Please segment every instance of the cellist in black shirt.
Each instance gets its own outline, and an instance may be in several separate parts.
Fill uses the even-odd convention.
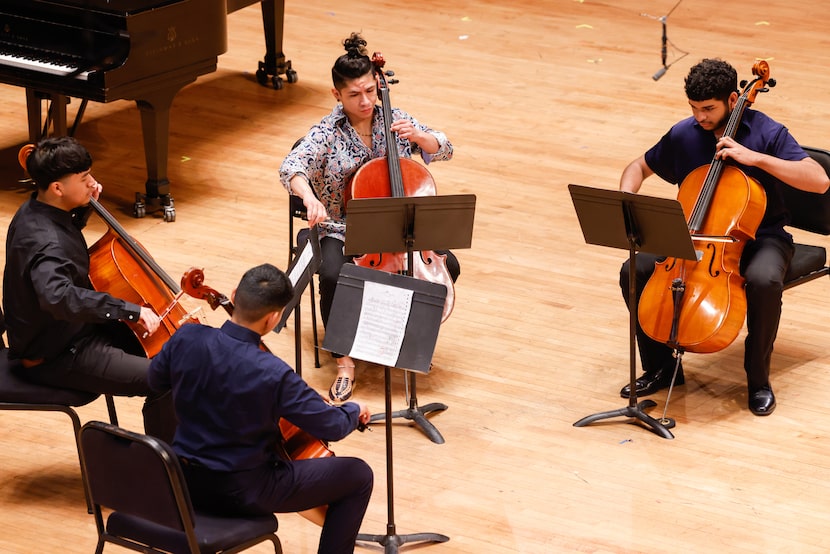
[[[92,158],[85,147],[70,137],[43,139],[28,155],[26,167],[37,189],[18,210],[9,226],[6,244],[6,262],[3,283],[3,303],[10,358],[20,360],[22,378],[51,386],[121,396],[147,396],[143,411],[146,432],[164,440],[171,440],[175,427],[175,418],[169,394],[154,396],[146,381],[150,359],[127,353],[120,321],[138,322],[150,335],[158,329],[161,320],[152,310],[94,290],[89,278],[90,258],[82,230],[88,219],[90,198],[97,199],[103,187],[91,175]]]

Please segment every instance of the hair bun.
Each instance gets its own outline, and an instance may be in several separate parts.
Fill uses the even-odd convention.
[[[358,57],[367,55],[366,47],[367,43],[358,33],[352,33],[349,38],[345,39],[343,43],[345,49],[349,56],[350,57]]]

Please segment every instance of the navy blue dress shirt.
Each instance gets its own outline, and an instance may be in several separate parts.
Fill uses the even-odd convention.
[[[692,116],[675,124],[645,155],[645,160],[650,169],[666,181],[679,185],[694,170],[713,161],[716,147],[715,133],[702,129]],[[740,144],[752,150],[787,160],[798,161],[808,156],[784,126],[761,112],[746,108],[742,116],[741,122],[734,138]],[[756,179],[764,188],[767,198],[767,208],[756,235],[772,234],[792,239],[784,228],[789,222],[789,214],[784,204],[781,189],[786,184],[758,168],[734,164],[745,173]]]
[[[254,332],[231,321],[226,321],[220,329],[198,324],[187,324],[179,328],[151,363],[148,376],[150,387],[158,391],[171,390],[179,423],[172,446],[178,455],[216,471],[237,471],[250,469],[277,462],[278,420],[283,418],[312,435],[326,441],[340,440],[357,428],[360,409],[357,403],[346,403],[338,407],[330,405],[281,359],[259,348],[261,337]]]

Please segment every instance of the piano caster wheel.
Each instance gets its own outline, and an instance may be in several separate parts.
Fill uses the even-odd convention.
[[[136,200],[134,204],[133,214],[135,218],[141,218],[145,217],[146,213],[146,205],[144,201],[144,196],[140,193],[136,193]]]
[[[255,74],[257,82],[263,86],[268,86],[269,83],[276,90],[280,90],[284,88],[284,83],[287,82],[291,84],[298,82],[298,73],[290,67],[290,62],[288,62],[288,67],[285,71],[285,80],[277,74],[271,76],[266,68],[266,64],[262,62],[259,62],[259,67]]]
[[[174,222],[176,218],[174,203],[172,197],[168,194],[160,196],[150,196],[140,193],[136,193],[136,201],[134,205],[133,214],[136,218],[144,218],[148,212],[152,213],[158,210],[162,210],[162,215],[165,222]]]
[[[263,86],[267,86],[270,82],[272,87],[276,90],[281,90],[283,87],[283,82],[282,78],[277,75],[275,75],[269,78],[269,77],[265,70],[258,70],[256,73],[256,78],[259,84]]]
[[[268,84],[268,76],[266,71],[260,67],[256,72],[255,76],[257,81],[260,85],[265,86]],[[260,62],[261,66],[263,64]]]

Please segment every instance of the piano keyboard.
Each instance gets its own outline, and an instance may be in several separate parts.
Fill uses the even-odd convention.
[[[70,76],[80,80],[87,80],[91,71],[79,71],[78,66],[67,65],[63,63],[43,60],[32,57],[25,57],[18,54],[10,54],[0,51],[0,65],[2,65],[60,76]]]

